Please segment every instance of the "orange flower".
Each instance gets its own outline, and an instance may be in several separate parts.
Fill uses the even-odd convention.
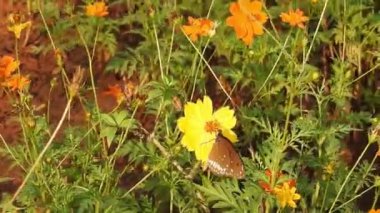
[[[214,22],[208,19],[202,18],[194,19],[192,16],[188,17],[188,25],[183,25],[182,27],[185,34],[190,37],[190,38],[193,42],[197,40],[198,38],[198,36],[213,36]]]
[[[273,192],[273,189],[271,188],[272,178],[272,174],[271,170],[267,169],[265,171],[265,175],[269,178],[269,182],[261,181],[261,180],[258,182],[261,188],[266,192]],[[293,179],[291,179],[285,182],[291,187],[294,187],[296,185],[296,181]],[[280,172],[279,171],[276,175],[276,179],[280,178],[283,174]]]
[[[306,16],[304,16],[304,12],[299,9],[298,9],[295,11],[291,10],[287,13],[281,13],[280,18],[281,16],[282,22],[287,23],[289,23],[292,27],[297,26],[302,29],[306,28],[305,27],[304,22],[308,21],[310,19]]]
[[[367,212],[370,213],[380,213],[380,209],[375,209],[377,210],[373,209],[371,209]]]
[[[238,38],[243,40],[246,45],[251,45],[254,36],[262,35],[264,33],[263,28],[263,24],[267,21],[268,17],[262,10],[262,2],[255,0],[251,2],[251,0],[238,0],[238,2],[235,2],[230,5],[229,9],[232,16],[228,17],[226,21],[228,26],[233,27]]]
[[[86,8],[86,15],[89,16],[102,17],[108,15],[108,8],[104,2],[103,1],[101,2],[96,2],[92,4],[87,5]]]
[[[0,58],[0,78],[6,78],[10,76],[12,72],[14,72],[17,68],[19,66],[19,62],[14,59],[13,57],[9,56],[4,56]]]
[[[116,84],[117,85],[109,86],[108,85],[108,90],[103,92],[104,95],[108,95],[114,97],[119,105],[124,99],[125,98],[121,88],[120,85]]]
[[[30,83],[30,80],[26,77],[22,76],[18,74],[14,75],[13,75],[5,81],[2,85],[9,88],[14,91],[17,90],[21,91],[22,90]]]

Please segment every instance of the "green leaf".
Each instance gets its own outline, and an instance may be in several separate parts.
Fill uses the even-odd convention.
[[[195,184],[195,187],[199,189],[200,191],[204,192],[208,199],[208,201],[214,203],[213,206],[215,208],[229,209],[238,210],[238,212],[242,212],[243,211],[235,199],[233,195],[233,192],[237,192],[235,190],[231,190],[231,184],[228,185],[224,183],[216,184],[213,185],[207,178],[203,178],[202,180],[203,186]]]
[[[101,118],[103,122],[105,122],[106,125],[114,126],[118,125],[117,124],[115,120],[111,115],[107,114],[101,114]]]
[[[117,130],[117,128],[115,127],[105,127],[101,129],[100,133],[100,137],[102,138],[106,137],[108,144],[109,142],[108,146],[109,146],[111,142],[112,142],[115,137]]]

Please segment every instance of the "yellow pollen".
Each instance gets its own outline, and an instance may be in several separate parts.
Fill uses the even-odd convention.
[[[204,127],[206,132],[211,133],[217,133],[220,129],[220,125],[217,121],[214,120],[206,122],[205,127]]]

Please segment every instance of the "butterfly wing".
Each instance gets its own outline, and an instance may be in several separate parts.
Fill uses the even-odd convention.
[[[233,146],[229,140],[220,134],[219,133],[216,139],[210,152],[207,162],[207,166],[211,172],[219,176],[223,176],[232,177],[239,179],[244,178],[245,174],[243,165],[241,160],[238,154],[233,147]]]

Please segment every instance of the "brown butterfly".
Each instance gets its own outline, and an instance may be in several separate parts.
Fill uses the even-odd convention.
[[[224,176],[231,177],[239,179],[243,179],[245,177],[245,173],[243,165],[241,160],[238,154],[234,149],[232,143],[220,133],[217,136],[215,141],[209,154],[207,162],[207,166],[212,173],[219,176]]]

